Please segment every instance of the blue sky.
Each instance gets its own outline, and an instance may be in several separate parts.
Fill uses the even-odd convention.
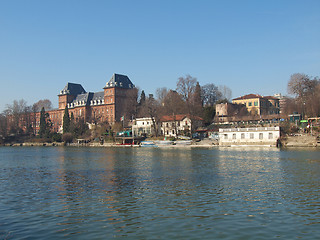
[[[150,1],[64,0],[27,0],[0,0],[0,112],[15,99],[25,99],[30,105],[41,99],[48,98],[57,107],[57,95],[67,82],[81,83],[87,91],[101,91],[105,84],[111,77],[113,73],[121,73],[129,76],[133,83],[148,94],[161,87],[175,88],[178,77],[188,74],[198,79],[200,85],[211,83],[228,86],[232,91],[233,98],[250,93],[269,95],[276,93],[287,94],[287,83],[291,74],[299,72],[314,76],[320,76],[320,0],[256,0],[252,1],[246,0],[207,1],[203,0]]]

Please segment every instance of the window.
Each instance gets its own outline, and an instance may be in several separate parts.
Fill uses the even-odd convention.
[[[224,139],[228,139],[228,135],[226,134],[224,134]]]
[[[233,139],[236,139],[236,135],[235,132],[232,136]]]
[[[175,132],[176,131],[172,130],[172,134],[175,134]]]
[[[241,139],[245,139],[245,134],[243,133],[241,133]]]
[[[255,101],[254,104],[254,106],[258,106],[258,101]]]
[[[248,106],[252,106],[252,102],[250,102],[249,101]]]
[[[254,139],[254,133],[250,133],[250,139]]]
[[[269,133],[268,136],[269,139],[273,139],[273,133]]]
[[[263,133],[259,133],[259,139],[263,139]]]

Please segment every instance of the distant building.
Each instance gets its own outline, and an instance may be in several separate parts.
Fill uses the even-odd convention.
[[[52,110],[46,112],[52,124],[52,130],[56,132],[62,132],[63,118],[65,109],[67,106],[70,117],[72,113],[75,120],[83,119],[85,122],[98,123],[106,122],[110,124],[120,121],[120,118],[126,115],[128,109],[132,107],[132,98],[129,91],[134,91],[134,86],[130,79],[127,76],[119,74],[114,74],[106,84],[101,92],[86,92],[81,84],[73,83],[67,83],[65,87],[58,93],[59,103],[59,108]],[[31,114],[32,127],[38,131],[40,123],[40,112]],[[24,123],[20,125],[26,125]]]
[[[176,137],[179,135],[185,135],[185,136],[189,135],[196,129],[203,126],[203,119],[199,117],[187,115],[179,114],[181,115],[164,116],[160,119],[161,125],[161,135],[163,135],[167,137]]]
[[[222,103],[220,104],[216,104],[216,111],[215,122],[222,122],[229,121],[230,118],[236,116],[241,116],[246,114],[247,112],[246,106],[242,104],[226,103]]]
[[[269,115],[278,114],[280,113],[279,100],[278,98],[271,96],[263,96],[255,94],[248,94],[232,100],[232,103],[237,104],[244,104],[249,112],[253,115]]]
[[[280,127],[259,127],[257,128],[224,128],[226,129],[220,128],[219,131],[219,145],[225,146],[236,145],[269,145],[276,146],[277,142],[280,137]]]
[[[154,125],[152,119],[153,118],[147,117],[145,118],[136,118],[133,122],[132,128],[132,132],[134,136],[144,136],[142,135],[149,136],[153,134],[154,134]],[[157,130],[158,132],[158,128],[156,128]]]

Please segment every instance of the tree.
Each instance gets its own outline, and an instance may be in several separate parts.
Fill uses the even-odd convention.
[[[10,132],[18,134],[20,134],[23,132],[21,123],[22,124],[24,124],[24,120],[23,115],[27,113],[26,112],[28,108],[27,103],[25,100],[22,99],[18,100],[14,100],[12,104],[8,104],[7,107],[7,109],[5,111],[7,116],[10,120],[10,123],[8,127],[10,128]]]
[[[186,75],[186,77],[179,77],[177,83],[176,91],[182,96],[183,100],[187,102],[187,104],[189,103],[191,99],[194,92],[197,81],[197,79],[189,75]]]
[[[144,90],[142,90],[140,97],[139,104],[140,106],[144,104],[146,100],[146,98]]]
[[[42,137],[49,138],[50,136],[51,128],[52,124],[50,120],[49,118],[48,120],[49,114],[45,112],[45,108],[43,106],[40,113],[40,119],[39,134],[40,138],[44,138]]]
[[[207,84],[201,87],[201,93],[202,99],[204,106],[213,106],[217,101],[222,99],[222,94],[219,90],[217,86],[212,83],[211,84]]]
[[[7,136],[7,115],[6,117],[5,113],[1,113],[3,114],[0,114],[0,137],[2,137],[2,138]]]
[[[288,83],[288,93],[294,95],[297,103],[302,114],[312,115],[315,116],[319,115],[320,108],[319,103],[320,97],[318,92],[320,89],[319,85],[320,85],[319,79],[317,77],[313,78],[305,74],[297,73],[291,75],[290,79]]]
[[[63,133],[71,132],[70,131],[70,118],[68,108],[66,105],[64,114],[63,119]]]
[[[52,102],[48,99],[43,99],[33,104],[32,109],[33,111],[38,112],[43,108],[44,108],[46,112],[47,111],[52,109]]]
[[[197,82],[195,87],[194,92],[192,96],[192,101],[188,104],[190,104],[190,112],[191,116],[202,116],[203,114],[203,105],[201,93],[201,88],[199,82]]]
[[[160,109],[160,105],[158,101],[151,95],[149,95],[149,97],[145,100],[144,104],[140,107],[138,115],[142,117],[146,117],[147,116],[151,118],[153,125],[152,125],[155,136],[158,136],[158,125],[160,121],[160,113],[161,113]]]
[[[215,116],[215,107],[213,106],[205,106],[203,112],[204,112],[203,115],[204,122],[206,125],[210,125]]]
[[[173,115],[182,114],[187,112],[186,105],[184,101],[182,96],[180,94],[173,90],[170,90],[166,96],[162,105],[163,109],[163,113],[169,115]]]
[[[165,87],[161,88],[157,88],[156,91],[156,97],[159,103],[162,104],[164,103],[165,97],[166,97],[168,93],[168,89]]]
[[[230,100],[232,96],[232,90],[228,87],[224,85],[220,85],[218,88],[218,89],[221,94],[221,99],[226,99],[224,100],[230,101]]]
[[[43,106],[40,113],[40,123],[39,134],[40,138],[43,138],[45,134],[46,130],[46,119],[45,110]]]

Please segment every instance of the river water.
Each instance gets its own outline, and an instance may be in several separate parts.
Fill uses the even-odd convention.
[[[320,239],[320,151],[313,149],[301,149],[281,150],[273,148],[218,148],[214,149],[150,148],[103,148],[23,147],[0,147],[0,239],[154,239]]]

